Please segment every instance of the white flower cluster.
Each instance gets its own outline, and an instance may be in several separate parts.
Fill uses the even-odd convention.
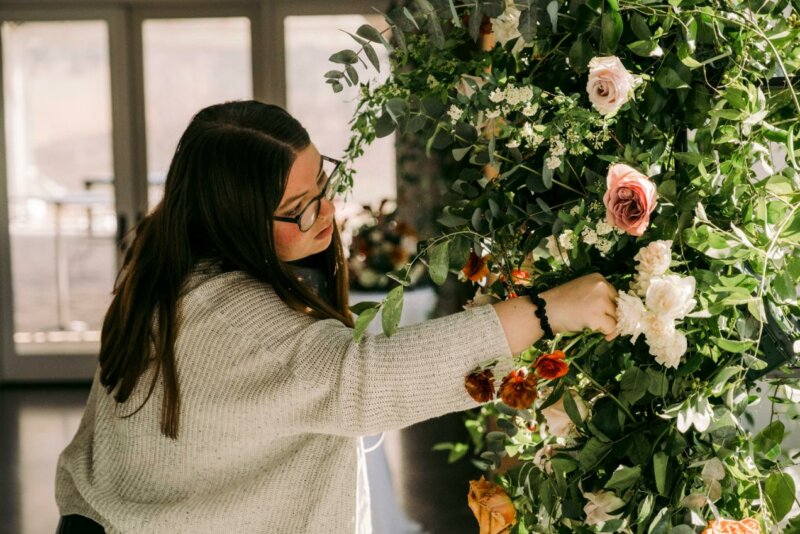
[[[525,105],[529,112],[535,112],[535,108],[531,107],[530,101],[533,99],[534,94],[532,88],[529,86],[518,87],[512,84],[508,84],[504,89],[498,88],[494,89],[489,95],[489,99],[494,103],[499,103],[504,102],[510,106],[514,106]]]
[[[455,105],[451,105],[447,112],[447,113],[450,118],[452,123],[454,124],[460,119],[463,114],[463,110],[462,110]]]
[[[677,368],[683,355],[687,349],[687,340],[685,335],[676,328],[676,322],[684,318],[695,306],[695,279],[690,276],[681,276],[667,273],[671,258],[671,241],[655,241],[640,250],[635,257],[638,263],[634,290],[620,293],[617,301],[618,319],[617,330],[619,334],[631,336],[634,344],[640,334],[644,334],[650,350],[656,361],[666,367]]]
[[[562,161],[562,157],[566,152],[566,148],[563,141],[560,136],[554,136],[551,138],[550,145],[549,156],[547,157],[546,164],[549,169],[553,170],[561,166]]]
[[[541,132],[544,132],[545,127],[541,125],[534,125],[529,122],[526,122],[521,129],[521,134],[531,147],[537,146],[543,142],[544,138]]]

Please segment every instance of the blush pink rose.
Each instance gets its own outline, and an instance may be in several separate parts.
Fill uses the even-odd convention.
[[[616,56],[594,57],[589,63],[589,75],[586,89],[591,103],[601,115],[608,116],[617,112],[629,99],[638,80],[627,71],[621,61]]]
[[[615,164],[610,167],[607,176],[607,190],[603,197],[603,201],[606,207],[606,222],[634,236],[641,236],[648,227],[650,220],[650,214],[655,209],[657,202],[656,186],[647,176],[624,164]]]

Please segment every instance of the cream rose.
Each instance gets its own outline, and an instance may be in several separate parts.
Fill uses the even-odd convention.
[[[655,184],[646,176],[625,164],[615,164],[610,167],[607,176],[607,189],[604,195],[603,200],[606,210],[606,219],[607,223],[634,236],[641,236],[648,227],[650,214],[655,209],[657,202],[657,193]]]
[[[621,514],[611,514],[611,512],[618,510],[624,506],[625,502],[614,494],[613,492],[601,490],[595,493],[588,492],[582,494],[588,501],[584,508],[584,512],[587,516],[584,524],[591,525],[596,525],[611,520],[619,518]]]
[[[672,336],[657,337],[647,337],[647,342],[649,346],[649,353],[655,357],[656,362],[666,367],[677,368],[688,347],[687,339],[683,333],[676,330]]]
[[[644,324],[646,312],[644,304],[639,297],[629,292],[620,292],[617,299],[617,333],[621,335],[632,336],[631,343],[635,343],[639,336],[644,332],[645,328]]]
[[[645,302],[648,309],[664,319],[683,319],[695,306],[697,301],[693,298],[695,291],[695,279],[691,276],[666,275],[651,280],[646,295]]]
[[[563,397],[555,403],[540,411],[545,420],[547,427],[547,433],[557,437],[567,437],[574,431],[575,425],[565,410]],[[575,392],[569,391],[578,409],[582,421],[585,420],[588,410],[583,400]]]
[[[671,261],[671,251],[672,241],[668,240],[657,240],[640,249],[633,259],[638,262],[637,269],[638,271],[647,273],[654,276],[659,276],[665,273],[669,269]]]
[[[627,71],[620,60],[615,55],[605,57],[594,57],[589,63],[589,75],[586,89],[590,100],[595,109],[602,115],[607,116],[617,112],[629,99],[637,82],[636,78]]]

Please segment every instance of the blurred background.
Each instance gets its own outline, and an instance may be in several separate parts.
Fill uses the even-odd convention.
[[[194,113],[206,105],[230,100],[256,99],[284,106],[304,124],[321,153],[340,158],[348,142],[356,89],[334,94],[323,78],[330,54],[354,44],[348,34],[367,22],[381,29],[389,2],[380,0],[215,0],[0,0],[0,371],[0,533],[35,534],[54,532],[59,517],[53,496],[56,458],[78,427],[96,362],[102,323],[127,234],[160,199],[166,172],[178,139]],[[413,253],[417,240],[431,236],[434,211],[444,189],[436,175],[441,167],[424,161],[417,143],[392,136],[376,141],[358,162],[354,190],[337,205],[355,271],[353,301],[379,299],[386,288],[384,273]],[[459,416],[386,435],[369,458],[376,533],[461,532],[471,519],[466,504],[466,479],[472,471],[470,465],[446,466],[446,455],[429,451],[436,441],[453,440],[464,431]],[[459,303],[443,308],[434,290],[421,280],[406,298],[405,325],[461,308]],[[377,445],[380,437],[370,437],[366,445]]]

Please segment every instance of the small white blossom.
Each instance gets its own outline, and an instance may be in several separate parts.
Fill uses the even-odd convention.
[[[574,216],[577,216],[580,211],[580,205],[577,205],[576,203],[576,205],[572,207],[569,211],[570,214]]]
[[[595,247],[604,255],[609,253],[614,243],[610,240],[602,238],[598,238],[597,242],[595,243]]]
[[[596,225],[596,231],[599,236],[604,236],[612,232],[614,228],[613,226],[609,224],[604,220],[600,220]]]
[[[499,103],[502,102],[505,98],[505,94],[503,90],[498,88],[498,89],[493,90],[489,95],[490,102],[491,101],[495,103]]]
[[[558,243],[561,248],[567,250],[572,250],[574,246],[572,240],[573,234],[573,230],[567,229],[560,234],[558,238]]]
[[[553,170],[558,169],[561,165],[561,160],[558,156],[550,155],[546,160],[546,165],[548,169]]]
[[[500,115],[500,110],[490,110],[486,112],[486,118],[489,119],[494,119],[499,117]]]
[[[439,82],[432,76],[434,75],[429,74],[426,81],[428,85],[430,88],[434,88],[439,85]]]
[[[463,110],[459,109],[456,105],[451,105],[447,113],[450,118],[452,123],[456,122],[461,118],[463,114]]]
[[[526,116],[527,117],[533,116],[537,111],[537,106],[530,104],[528,104],[521,110],[522,114]]]
[[[563,248],[559,247],[558,241],[555,236],[552,235],[547,237],[546,242],[546,246],[548,251],[553,258],[564,263],[569,266],[570,262],[568,254]]]
[[[582,241],[588,245],[594,245],[598,240],[598,236],[594,229],[587,226],[581,231],[581,235]]]
[[[507,148],[517,148],[521,145],[520,144],[519,140],[514,139],[505,144]]]

